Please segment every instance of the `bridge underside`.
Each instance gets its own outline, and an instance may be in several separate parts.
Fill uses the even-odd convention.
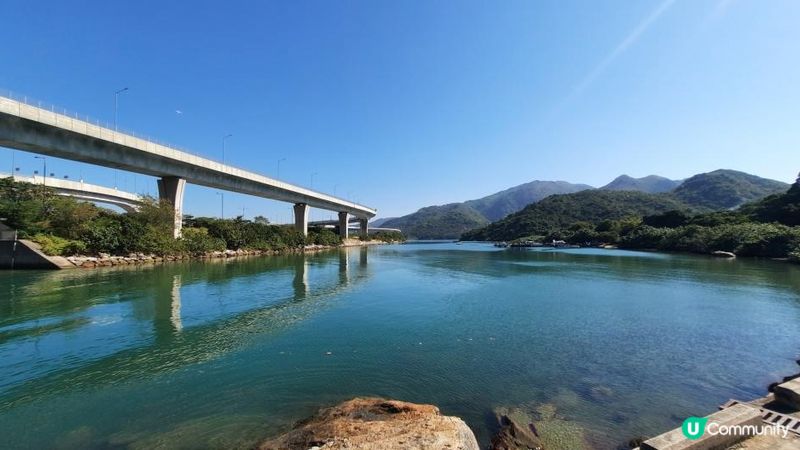
[[[70,197],[80,200],[95,203],[101,203],[116,206],[128,213],[134,212],[138,210],[138,205],[124,201],[117,200],[94,195],[76,192],[58,190],[55,192],[59,195]]]

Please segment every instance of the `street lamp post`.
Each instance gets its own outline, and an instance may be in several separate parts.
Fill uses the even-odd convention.
[[[129,89],[130,88],[126,87],[115,91],[115,100],[114,119],[114,123],[115,131],[118,131],[118,101],[119,95],[129,90]]]
[[[334,187],[333,196],[336,197],[338,186],[338,184],[335,184]],[[332,211],[331,214],[329,216],[331,220],[333,220]]]
[[[114,117],[114,131],[117,132],[118,130],[118,101],[119,95],[129,90],[130,88],[126,87],[115,91]],[[118,173],[118,169],[115,169],[115,178],[114,187],[116,190],[118,186],[117,183]]]
[[[223,145],[222,150],[222,163],[225,164],[226,158],[226,140],[234,135],[228,134],[223,137],[222,141]]]
[[[46,196],[44,187],[46,186],[47,169],[46,158],[45,156],[34,156],[35,159],[41,159],[43,162],[43,176],[42,187],[43,185],[42,194],[42,203],[43,209],[45,206],[45,202]]]
[[[34,156],[35,159],[41,159],[43,162],[43,170],[42,175],[43,173],[43,177],[42,186],[46,185],[47,168],[46,157],[42,156]]]
[[[224,219],[224,193],[218,192],[215,193],[220,196],[221,206],[221,218]]]
[[[276,179],[280,179],[280,166],[281,162],[286,160],[286,158],[280,158],[277,162],[277,170]]]

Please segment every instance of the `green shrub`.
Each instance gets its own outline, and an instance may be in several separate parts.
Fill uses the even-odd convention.
[[[81,234],[80,238],[85,244],[88,250],[92,253],[120,253],[122,235],[122,228],[121,221],[118,215],[107,214],[103,214],[92,222]]]
[[[31,237],[32,240],[41,246],[41,249],[45,254],[53,256],[69,256],[86,252],[86,247],[84,243],[80,241],[73,240],[62,238],[57,236],[39,233]]]
[[[216,251],[225,251],[225,242],[223,239],[210,236],[207,229],[201,227],[199,228],[183,228],[181,241],[183,245],[183,249],[188,253],[194,255],[201,255]]]
[[[380,231],[371,235],[371,239],[389,243],[398,242],[405,242],[406,238],[402,232],[394,231]]]
[[[208,235],[212,237],[222,239],[225,243],[226,248],[235,250],[240,249],[271,250],[302,247],[306,242],[306,237],[290,226],[272,225],[254,222],[238,217],[234,219],[200,218],[191,217],[184,222],[187,227],[202,228],[207,229]]]
[[[622,237],[619,243],[621,247],[629,248],[650,249],[662,249],[666,247],[666,242],[671,239],[675,233],[674,230],[665,228],[656,228],[644,225],[635,229],[627,235]]]
[[[306,245],[316,245],[337,246],[342,244],[342,240],[341,237],[330,229],[322,228],[310,228],[306,240]]]

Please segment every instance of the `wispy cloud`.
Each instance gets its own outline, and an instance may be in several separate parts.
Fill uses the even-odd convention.
[[[572,89],[569,95],[560,102],[553,112],[553,116],[561,110],[584,92],[615,60],[637,42],[640,37],[644,34],[653,23],[674,4],[676,0],[664,0],[647,16],[610,52]],[[722,0],[724,2],[731,0]]]

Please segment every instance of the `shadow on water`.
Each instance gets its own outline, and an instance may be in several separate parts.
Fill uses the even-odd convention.
[[[179,369],[187,365],[210,360],[247,346],[252,336],[279,332],[328,307],[327,300],[353,287],[368,278],[366,249],[343,250],[311,254],[245,258],[135,267],[31,273],[6,273],[5,300],[0,301],[0,349],[20,356],[20,350],[29,350],[15,365],[27,368],[24,380],[8,376],[0,385],[0,411],[44,396],[148,376]],[[127,345],[107,354],[92,354],[92,348],[104,344],[102,315],[94,310],[123,305],[127,311],[119,321],[133,324],[122,332],[129,334]],[[87,344],[69,357],[68,364],[61,355],[47,354],[37,360],[36,342],[41,339],[63,339],[67,337]],[[210,302],[204,299],[217,288],[218,299]],[[24,287],[14,290],[17,283],[24,283]],[[108,330],[112,337],[117,330]]]

